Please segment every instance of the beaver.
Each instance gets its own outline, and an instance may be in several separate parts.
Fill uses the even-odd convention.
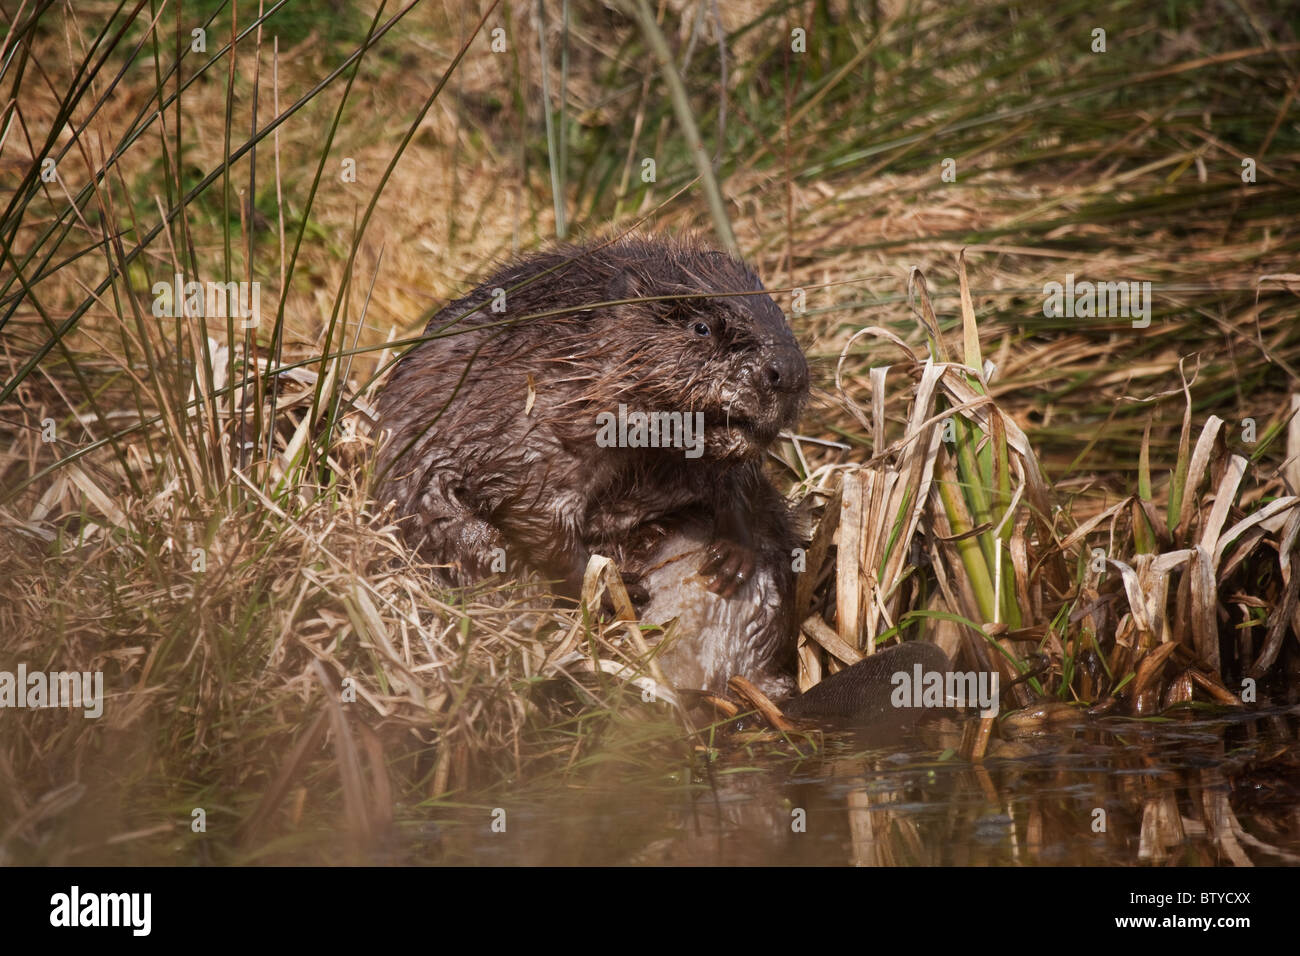
[[[674,685],[722,694],[731,675],[745,675],[774,700],[794,694],[795,619],[793,553],[800,543],[787,503],[763,472],[763,457],[782,429],[793,428],[809,395],[809,366],[784,315],[749,265],[692,237],[635,235],[553,246],[500,265],[479,287],[434,314],[421,341],[400,359],[378,398],[378,424],[388,432],[378,459],[378,498],[396,501],[407,541],[457,585],[474,584],[499,571],[535,570],[555,582],[559,594],[576,599],[590,555],[600,553],[615,559],[646,622],[678,621],[678,638],[658,657],[661,668]]]

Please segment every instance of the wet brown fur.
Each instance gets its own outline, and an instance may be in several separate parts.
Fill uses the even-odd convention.
[[[701,648],[683,650],[681,676],[715,691],[729,673],[788,672],[793,645],[791,549],[797,545],[786,503],[762,472],[762,456],[781,430],[793,426],[808,394],[808,366],[778,306],[761,291],[761,282],[744,263],[692,239],[644,236],[553,247],[504,265],[469,295],[449,304],[432,318],[423,341],[401,358],[379,398],[380,426],[390,431],[379,457],[379,500],[396,499],[407,539],[433,562],[452,566],[449,583],[472,583],[488,577],[502,548],[513,571],[528,566],[559,582],[559,591],[574,596],[591,553],[608,554],[645,585],[651,605],[672,614],[681,580],[659,569],[682,553],[696,554],[690,572],[712,580],[691,602],[703,640],[713,640],[717,667],[697,668]],[[596,445],[598,413],[617,413],[620,403],[630,412],[703,412],[706,436],[702,457],[688,459],[681,448],[609,448]]]

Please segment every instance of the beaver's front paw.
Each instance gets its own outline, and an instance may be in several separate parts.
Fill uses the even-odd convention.
[[[640,609],[650,602],[650,593],[642,583],[640,576],[626,573],[622,575],[625,587],[633,604]]]
[[[648,604],[650,599],[649,593],[640,582],[640,577],[635,574],[625,572],[620,575],[625,589],[632,604],[638,611]],[[616,619],[617,615],[609,589],[605,588],[601,596],[601,614],[603,618],[610,620]]]
[[[749,546],[722,538],[710,545],[700,569],[701,574],[708,579],[708,590],[725,598],[733,597],[743,585],[753,577],[757,563],[756,553]]]

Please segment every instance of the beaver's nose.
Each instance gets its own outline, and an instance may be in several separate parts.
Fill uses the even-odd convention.
[[[768,354],[761,370],[763,384],[770,390],[791,393],[805,392],[808,386],[808,368],[805,358],[798,349],[782,349]]]

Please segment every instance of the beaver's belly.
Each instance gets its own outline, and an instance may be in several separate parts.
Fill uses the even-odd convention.
[[[892,730],[909,726],[927,714],[915,708],[899,709],[893,702],[897,674],[912,678],[916,667],[945,675],[952,665],[940,647],[918,640],[886,648],[827,678],[798,697],[794,675],[797,622],[793,613],[794,577],[783,552],[759,551],[754,576],[731,598],[722,598],[708,589],[708,580],[698,572],[706,557],[710,528],[706,523],[689,522],[670,530],[653,546],[640,570],[641,582],[651,597],[641,611],[641,621],[665,627],[674,621],[658,660],[666,677],[674,686],[724,694],[729,677],[745,676],[792,717]]]
[[[668,531],[650,551],[639,567],[641,582],[651,598],[640,610],[641,621],[665,627],[675,620],[658,661],[669,681],[676,686],[723,694],[730,676],[745,676],[774,700],[794,693],[793,671],[795,636],[793,613],[793,572],[788,568],[789,556],[769,550],[757,552],[754,575],[728,599],[709,591],[707,579],[698,571],[705,560],[711,529],[703,522],[689,522]]]

